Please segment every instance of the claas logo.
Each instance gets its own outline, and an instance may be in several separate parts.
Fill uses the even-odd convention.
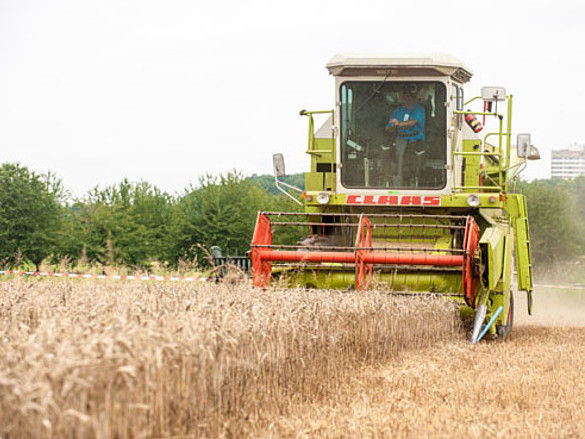
[[[349,195],[346,199],[346,204],[357,205],[378,205],[401,206],[441,206],[441,200],[440,196],[426,196],[394,195]]]

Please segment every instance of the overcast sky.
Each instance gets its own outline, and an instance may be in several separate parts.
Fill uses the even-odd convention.
[[[480,2],[442,1],[306,1],[68,0],[0,0],[0,161],[17,161],[38,171],[51,170],[64,179],[65,185],[78,195],[96,185],[112,184],[124,178],[150,181],[170,192],[179,191],[202,174],[223,172],[235,168],[247,173],[271,173],[271,153],[284,152],[289,172],[306,171],[309,158],[305,155],[307,119],[297,115],[300,109],[332,109],[334,82],[323,65],[336,53],[448,52],[463,60],[475,74],[465,91],[468,97],[478,93],[482,85],[504,85],[515,97],[514,132],[532,132],[533,143],[540,148],[544,160],[530,163],[526,177],[549,177],[550,149],[585,140],[583,132],[585,92],[584,9],[581,2],[525,0]]]

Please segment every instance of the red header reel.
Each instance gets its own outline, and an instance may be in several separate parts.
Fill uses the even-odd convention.
[[[303,213],[260,212],[256,224],[251,252],[254,286],[265,287],[269,285],[273,262],[295,264],[301,269],[324,268],[323,264],[334,263],[353,265],[355,269],[355,286],[357,290],[368,290],[372,280],[373,266],[462,267],[463,283],[463,293],[466,303],[473,307],[475,300],[479,278],[478,271],[474,264],[474,257],[479,241],[479,228],[472,216],[424,216],[425,219],[437,219],[454,221],[449,224],[414,224],[412,220],[421,220],[422,215],[372,214],[330,214],[326,216],[344,220],[336,222],[310,222],[310,218],[319,215]],[[420,227],[449,229],[454,232],[463,232],[463,249],[449,249],[429,247],[423,248],[416,248],[392,246],[377,246],[373,241],[373,229],[378,227],[385,228],[391,227],[414,228]],[[277,226],[307,226],[312,230],[326,230],[333,227],[347,227],[356,229],[355,246],[323,245],[308,245],[304,244],[288,245],[272,244],[272,229]],[[289,218],[293,216],[301,217],[307,221],[270,221],[269,216]],[[387,220],[395,220],[410,219],[410,224],[383,222]]]

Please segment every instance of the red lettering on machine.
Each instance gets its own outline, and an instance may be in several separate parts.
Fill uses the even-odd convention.
[[[348,195],[346,198],[346,204],[351,205],[378,205],[401,206],[441,206],[441,196],[397,195]]]

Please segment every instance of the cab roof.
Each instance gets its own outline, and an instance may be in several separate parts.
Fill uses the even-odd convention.
[[[366,55],[340,54],[336,55],[328,62],[326,66],[330,73],[335,76],[427,76],[431,77],[448,76],[459,82],[464,83],[469,81],[473,74],[460,60],[450,54],[442,53],[434,53],[432,54],[404,55]]]

